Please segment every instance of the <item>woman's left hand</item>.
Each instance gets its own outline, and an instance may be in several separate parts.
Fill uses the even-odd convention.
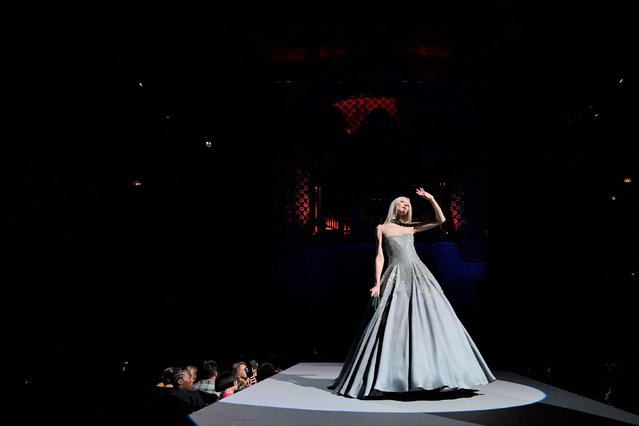
[[[434,200],[434,196],[427,192],[421,187],[417,189],[416,190],[416,194],[423,198],[428,200],[430,201]]]
[[[380,295],[380,286],[381,285],[377,284],[370,289],[371,297],[379,297]]]

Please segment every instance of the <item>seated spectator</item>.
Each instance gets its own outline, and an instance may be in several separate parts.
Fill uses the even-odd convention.
[[[195,365],[187,365],[186,367],[191,373],[193,383],[196,383],[197,381],[198,369]]]
[[[190,414],[202,408],[206,405],[202,399],[200,393],[193,390],[193,379],[190,371],[188,367],[175,369],[171,382],[174,389],[171,395],[178,397],[182,402],[182,411],[186,414]]]
[[[168,425],[175,425],[188,424],[188,415],[202,408],[206,405],[200,393],[193,390],[193,382],[190,370],[185,367],[178,367],[173,370],[173,374],[171,380],[172,389],[156,400],[153,409],[154,413],[155,424]]]
[[[267,362],[273,365],[276,373],[282,372],[281,367],[281,363],[279,355],[275,354],[273,354],[268,357]]]
[[[276,374],[278,374],[274,365],[268,362],[266,362],[261,364],[258,368],[257,380],[259,382]]]
[[[161,377],[161,381],[155,386],[159,387],[172,387],[171,380],[175,368],[174,366],[170,366],[166,368],[165,368],[163,372]]]
[[[150,402],[152,406],[156,405],[158,401],[164,396],[172,392],[173,388],[171,381],[172,376],[174,371],[177,368],[173,366],[169,366],[163,370],[160,382],[156,384],[150,395]]]
[[[229,396],[233,395],[237,390],[237,382],[232,371],[225,371],[218,374],[215,382],[216,390],[219,394],[218,401]]]
[[[218,399],[219,393],[215,389],[215,384],[218,373],[218,364],[213,360],[205,360],[202,365],[201,376],[203,379],[196,382],[193,387],[194,390],[201,392],[203,398],[207,404],[214,402]]]
[[[240,361],[233,364],[232,369],[233,374],[236,382],[238,383],[237,388],[238,391],[251,386],[257,382],[256,378],[255,373],[250,366],[246,362]]]

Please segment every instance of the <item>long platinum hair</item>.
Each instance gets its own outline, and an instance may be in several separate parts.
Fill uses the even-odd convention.
[[[384,222],[384,224],[395,222],[410,223],[412,222],[412,205],[408,197],[401,196],[394,199],[391,203],[388,210],[387,216]],[[404,217],[400,218],[397,217],[397,205],[401,199],[407,199],[409,207],[408,213]]]

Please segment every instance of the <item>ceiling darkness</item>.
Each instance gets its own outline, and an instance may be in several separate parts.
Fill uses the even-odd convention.
[[[520,300],[543,303],[542,296],[554,295],[547,310],[597,308],[600,286],[616,287],[623,300],[634,300],[624,286],[637,262],[637,216],[639,76],[638,16],[611,2],[589,8],[583,5],[523,5],[506,1],[452,6],[354,5],[223,6],[111,5],[48,5],[32,10],[14,8],[6,14],[4,101],[7,107],[4,146],[9,153],[8,227],[10,282],[39,317],[21,317],[34,331],[48,326],[48,340],[81,316],[108,317],[118,303],[131,303],[123,309],[137,316],[140,301],[157,314],[147,295],[172,294],[178,284],[220,282],[213,260],[243,275],[242,285],[261,290],[274,265],[272,246],[279,236],[273,223],[281,189],[282,164],[326,147],[316,134],[330,135],[332,119],[328,105],[351,96],[394,96],[409,106],[404,136],[424,142],[433,156],[422,163],[418,156],[406,156],[410,171],[433,168],[472,176],[489,211],[485,236],[489,236],[492,282],[500,301]],[[378,166],[381,178],[402,172],[385,162],[394,152],[362,149],[357,159]],[[71,298],[89,289],[99,292],[93,303],[71,305]],[[521,313],[537,320],[541,309],[533,305]],[[130,183],[140,178],[145,192],[135,192]],[[258,253],[247,268],[245,254]],[[58,315],[50,326],[38,320]],[[622,178],[632,177],[633,185],[625,185]],[[566,315],[566,323],[580,315]]]

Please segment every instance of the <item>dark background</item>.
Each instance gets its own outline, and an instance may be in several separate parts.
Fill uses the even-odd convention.
[[[376,185],[385,193],[404,194],[416,186],[436,184],[442,176],[461,178],[467,185],[471,208],[471,233],[453,236],[436,231],[418,241],[420,252],[449,289],[451,300],[493,369],[517,370],[599,399],[612,363],[624,384],[636,378],[637,226],[638,49],[636,16],[612,3],[603,8],[527,6],[500,2],[447,9],[426,4],[407,11],[319,8],[313,13],[286,7],[257,10],[225,7],[51,6],[44,10],[12,10],[7,24],[5,90],[6,207],[5,308],[7,335],[28,385],[51,368],[77,368],[91,377],[134,372],[141,381],[154,381],[167,364],[212,357],[228,363],[241,355],[262,358],[277,352],[288,365],[305,360],[341,360],[366,305],[373,258],[373,233],[364,228],[350,241],[309,240],[291,235],[283,219],[290,170],[307,159],[328,158],[350,141],[346,165],[368,165],[356,187],[348,176],[337,175],[353,196]],[[327,104],[361,93],[394,96],[410,106],[411,119],[379,142],[373,126],[345,142]],[[406,56],[399,46],[446,46],[446,56]],[[319,46],[348,46],[353,53],[334,61],[321,59]],[[632,411],[631,391],[626,387],[617,404]],[[390,140],[406,142],[408,152],[386,144]]]

